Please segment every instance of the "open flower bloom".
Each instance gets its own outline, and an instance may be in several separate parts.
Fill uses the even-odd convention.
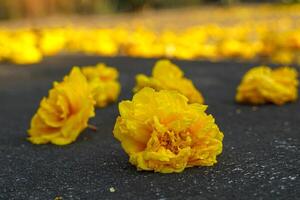
[[[59,83],[55,82],[54,84],[54,88],[49,91],[49,96],[41,101],[40,106],[37,112],[33,117],[31,122],[31,126],[28,132],[30,141],[35,144],[44,144],[50,142],[57,145],[66,145],[76,140],[81,131],[87,127],[89,118],[94,116],[94,102],[91,91],[86,79],[79,68],[75,67],[68,76],[65,77],[63,81]]]
[[[186,167],[199,166],[211,166],[217,162],[216,158],[222,151],[222,146],[223,134],[215,123],[213,116],[205,113],[207,106],[197,103],[189,104],[187,98],[176,91],[165,90],[157,91],[151,88],[145,87],[134,95],[132,101],[122,101],[119,105],[120,116],[117,118],[113,133],[116,138],[121,142],[123,148],[130,157],[130,163],[136,166],[138,170],[151,170],[164,173],[179,172],[183,171]]]
[[[118,72],[115,68],[106,66],[105,64],[100,63],[95,66],[87,66],[82,68],[82,72],[85,76],[87,79],[92,90],[93,96],[96,102],[96,106],[100,107],[104,107],[109,103],[114,101],[117,99],[120,92],[120,84],[117,80],[118,76]]]
[[[171,90],[175,90],[187,97],[189,99],[189,103],[198,103],[203,104],[204,100],[200,92],[196,89],[191,80],[185,78],[183,72],[176,65],[172,63],[168,60],[159,60],[155,65],[152,73],[152,77],[149,77],[143,74],[138,74],[136,77],[136,85],[133,91],[136,92],[145,87],[150,87],[158,91],[164,89]]]
[[[272,70],[271,68],[264,66],[260,66],[252,69],[247,72],[243,78],[242,81],[237,90],[236,99],[237,102],[249,103],[254,104],[263,104],[268,102],[276,104],[281,105],[287,102],[294,101],[297,99],[298,93],[298,82],[297,77],[298,75],[296,70],[288,67],[282,67]]]

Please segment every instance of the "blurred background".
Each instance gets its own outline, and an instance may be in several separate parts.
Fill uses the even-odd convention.
[[[151,58],[166,58],[189,59],[216,61],[230,60],[239,61],[258,61],[263,64],[274,63],[285,65],[300,64],[300,0],[276,0],[272,1],[258,0],[0,0],[0,62],[12,62],[18,64],[28,64],[41,62],[46,57],[74,53],[89,54],[103,56],[125,56]]]
[[[208,4],[225,6],[243,3],[267,3],[288,4],[300,2],[300,0],[252,0],[0,0],[0,20],[30,17],[43,17],[51,15],[68,15],[72,14],[89,15],[123,12],[136,12],[149,9],[155,9],[176,8],[190,6],[199,6]]]

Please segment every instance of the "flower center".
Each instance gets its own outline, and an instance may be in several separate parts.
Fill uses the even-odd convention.
[[[177,133],[173,131],[169,131],[162,133],[158,134],[158,138],[160,143],[160,146],[164,147],[164,148],[169,150],[175,154],[178,154],[180,150],[190,145],[190,141],[191,139],[189,135],[189,132],[181,132]]]

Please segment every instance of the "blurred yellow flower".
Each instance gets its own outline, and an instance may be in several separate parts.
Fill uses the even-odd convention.
[[[151,88],[145,87],[134,95],[132,101],[122,101],[119,105],[120,116],[117,118],[113,133],[116,138],[121,142],[123,148],[129,156],[130,163],[136,166],[138,170],[149,170],[162,173],[181,172],[187,167],[200,166],[211,166],[217,163],[216,156],[222,152],[222,146],[223,134],[215,123],[213,116],[205,113],[207,106],[196,103],[192,104],[188,104],[188,99],[184,96],[176,91],[162,90],[158,92]]]
[[[243,78],[241,83],[238,87],[236,97],[236,101],[239,102],[255,104],[263,104],[269,102],[279,105],[281,105],[287,102],[294,101],[298,98],[298,82],[297,78],[298,74],[296,70],[292,68],[286,67],[282,67],[272,70],[271,68],[264,66],[258,66],[260,67],[255,67],[247,72]]]
[[[13,32],[8,41],[10,42],[9,49],[9,56],[8,54],[9,59],[15,63],[20,64],[30,64],[40,62],[42,59],[42,55],[41,53],[36,46],[38,41],[37,42],[37,37],[34,33],[33,31],[25,30],[21,30],[19,31]]]
[[[37,112],[33,117],[31,122],[31,126],[28,132],[30,141],[35,144],[44,144],[50,142],[57,145],[66,145],[76,140],[81,131],[87,127],[89,118],[94,116],[94,101],[87,80],[81,72],[79,68],[74,67],[69,75],[65,77],[63,81],[59,83],[55,82],[54,84],[54,88],[49,91],[49,96],[41,101],[40,106]]]
[[[155,65],[152,72],[152,77],[148,77],[143,74],[138,74],[136,77],[136,85],[133,91],[136,92],[145,87],[149,87],[153,88],[158,91],[164,89],[171,90],[175,90],[186,96],[189,100],[190,103],[198,103],[203,104],[204,100],[201,93],[196,89],[191,80],[184,77],[184,73],[176,65],[172,63],[168,60],[159,60]]]
[[[87,79],[91,88],[93,95],[94,98],[96,102],[96,106],[100,107],[104,107],[109,103],[117,100],[118,96],[120,92],[120,83],[117,81],[119,73],[118,73],[117,69],[113,68],[114,67],[109,67],[102,63],[100,63],[95,66],[87,66],[82,68],[81,70],[84,75]]]
[[[66,39],[65,33],[63,29],[56,29],[52,28],[54,29],[45,29],[40,32],[39,47],[41,51],[44,55],[49,56],[57,54],[64,49],[67,38]]]
[[[285,51],[277,51],[271,58],[274,63],[278,63],[284,65],[288,65],[292,63],[294,59],[294,55],[293,52]]]
[[[32,64],[40,62],[42,59],[43,58],[42,55],[38,49],[34,47],[30,46],[24,46],[16,44],[15,44],[11,50],[9,56],[11,61],[17,64]]]
[[[92,26],[84,26],[87,24],[65,25],[59,27],[47,26],[49,27],[22,28],[0,27],[0,61],[9,61],[20,64],[27,64],[40,62],[43,56],[55,55],[61,53],[72,53],[76,52],[87,54],[109,56],[124,55],[128,56],[154,58],[162,57],[184,59],[206,59],[211,61],[222,60],[259,60],[286,65],[300,61],[300,38],[299,17],[300,6],[295,4],[287,6],[257,6],[252,7],[244,6],[234,6],[229,9],[216,9],[213,18],[206,18],[211,15],[210,9],[184,16],[181,20],[188,23],[168,23],[172,16],[166,22],[164,17],[155,19],[151,17],[141,23],[131,19],[112,26],[108,23],[96,24]],[[232,23],[231,19],[238,19]]]

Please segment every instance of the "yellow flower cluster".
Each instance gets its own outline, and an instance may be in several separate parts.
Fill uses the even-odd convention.
[[[63,28],[47,28],[40,30],[40,33],[39,33],[37,38],[38,42],[38,47],[43,55],[46,56],[51,56],[57,54],[62,51],[65,47],[67,40],[68,42],[67,36],[68,36]]]
[[[115,68],[106,66],[105,64],[101,63],[100,63],[95,66],[87,66],[82,68],[81,70],[87,79],[92,90],[93,95],[96,102],[96,106],[100,107],[104,107],[110,102],[116,101],[120,92],[120,85],[118,81],[117,80],[118,76],[118,72]]]
[[[160,86],[155,87],[156,91],[152,88],[146,87],[140,88],[134,96],[132,101],[122,101],[119,105],[120,115],[117,119],[113,132],[115,137],[121,141],[123,147],[130,157],[130,162],[140,170],[152,170],[163,173],[182,172],[186,167],[199,166],[211,166],[217,162],[216,158],[222,151],[223,134],[219,129],[212,116],[205,113],[207,106],[202,104],[203,100],[200,94],[194,87],[191,81],[184,78],[180,69],[168,60],[159,60],[156,65],[153,72],[154,78],[158,78],[156,85],[164,84],[168,86],[166,91]],[[95,104],[102,107],[111,101],[116,100],[121,86],[116,80],[118,76],[118,70],[100,63],[95,66],[86,66],[81,69],[74,67],[69,75],[60,83],[54,82],[54,88],[49,91],[49,96],[41,101],[40,106],[32,119],[30,128],[28,132],[30,141],[35,144],[52,143],[58,145],[65,145],[75,141],[81,131],[87,127],[89,118],[94,116],[94,108]],[[175,87],[171,82],[183,85],[185,90]],[[158,77],[160,73],[167,74],[166,79]],[[190,98],[189,100],[184,94]]]
[[[164,173],[179,172],[183,171],[186,167],[199,166],[211,166],[217,162],[216,158],[222,151],[222,146],[223,134],[219,129],[212,116],[205,113],[207,106],[196,103],[190,105],[187,98],[181,94],[175,91],[166,90],[156,91],[154,89],[145,87],[134,95],[132,101],[123,101],[119,104],[120,116],[117,118],[113,133],[116,138],[121,142],[122,146],[130,158],[130,162],[140,170],[152,170]]]
[[[145,87],[150,87],[158,91],[163,89],[168,90],[175,90],[179,92],[185,96],[189,99],[189,103],[198,103],[203,104],[204,100],[200,92],[196,89],[191,80],[185,78],[183,72],[176,65],[172,63],[168,60],[159,60],[155,65],[152,72],[152,77],[148,77],[143,74],[138,74],[136,77],[136,85],[133,90],[136,92]]]
[[[37,36],[32,30],[26,30],[21,29],[17,31],[13,31],[3,30],[0,29],[0,61],[3,60],[9,60],[17,64],[27,64],[36,63],[41,61],[43,56],[41,52],[37,46],[38,45]]]
[[[49,97],[45,98],[41,101],[39,109],[33,117],[31,122],[31,126],[28,131],[30,141],[35,144],[44,144],[50,142],[57,145],[65,145],[75,141],[81,131],[89,125],[87,123],[89,118],[94,116],[94,106],[102,107],[106,106],[109,102],[116,100],[120,91],[120,84],[117,82],[118,72],[114,67],[108,67],[104,64],[99,63],[95,66],[88,66],[84,67],[80,70],[78,67],[74,67],[69,75],[64,78],[63,82],[60,83],[54,82],[54,88],[49,91]]]
[[[275,103],[273,104],[281,105],[287,102],[294,101],[298,98],[298,82],[297,78],[298,74],[296,70],[292,68],[286,67],[282,67],[272,70],[271,68],[264,66],[260,66],[252,69],[247,72],[243,78],[242,81],[237,90],[236,99],[237,102],[249,103],[254,104]]]
[[[94,116],[94,106],[95,102],[92,95],[88,82],[78,67],[74,67],[71,72],[70,75],[66,76],[63,81],[59,83],[55,82],[54,84],[54,88],[49,91],[49,96],[41,101],[39,109],[32,119],[30,128],[28,131],[29,135],[29,139],[32,143],[39,144],[52,143],[58,145],[66,145],[76,140],[81,131],[87,127],[89,118]]]
[[[29,29],[14,29],[0,28],[0,60],[7,60],[21,64],[35,63],[40,61],[43,56],[55,55],[61,52],[80,52],[89,54],[109,56],[122,55],[145,57],[161,57],[187,59],[197,59],[220,60],[232,59],[243,60],[260,59],[283,64],[300,63],[300,34],[299,21],[300,6],[295,5],[293,6],[265,6],[222,8],[215,8],[213,17],[211,14],[211,10],[191,11],[192,15],[186,12],[182,18],[183,23],[178,23],[178,17],[177,15],[175,23],[171,21],[168,23],[161,22],[161,18],[151,21],[151,23],[144,22],[138,25],[133,21],[127,21],[124,25],[121,23],[113,26],[108,24],[106,28],[75,26],[52,27]],[[176,24],[181,24],[182,26],[176,28]],[[167,24],[173,24],[172,28]]]

